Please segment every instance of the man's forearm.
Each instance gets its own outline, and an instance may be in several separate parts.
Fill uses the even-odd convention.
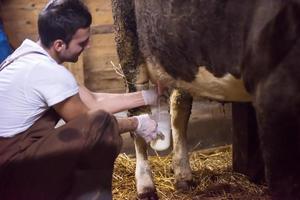
[[[157,123],[147,114],[143,114],[138,116],[128,118],[118,119],[117,119],[119,127],[119,133],[121,134],[125,132],[132,131],[134,131],[136,135],[143,138],[147,143],[156,138],[157,138]]]
[[[145,105],[145,103],[141,92],[127,93],[120,94],[98,93],[94,93],[90,91],[85,87],[84,86],[80,86],[79,93],[82,100],[85,104],[90,110],[96,110],[101,109],[111,113],[115,113],[133,108]]]
[[[113,113],[115,113],[123,111],[137,107],[145,105],[141,92],[134,92],[132,93],[110,94],[108,93],[94,93],[95,96],[97,100],[97,106],[101,107],[107,111]]]
[[[119,128],[119,132],[120,134],[131,131],[135,131],[137,128],[138,124],[138,120],[134,117],[130,117],[128,118],[117,118]]]

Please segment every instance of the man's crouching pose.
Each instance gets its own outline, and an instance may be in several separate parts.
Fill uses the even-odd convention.
[[[38,19],[39,41],[35,42],[26,39],[16,51],[1,64],[0,73],[0,200],[16,200],[93,199],[112,199],[112,177],[114,162],[119,153],[122,144],[121,133],[133,131],[148,142],[156,137],[156,123],[147,114],[136,117],[117,119],[111,114],[138,106],[154,104],[157,96],[156,92],[150,90],[127,94],[116,94],[94,93],[83,86],[78,86],[72,74],[60,64],[64,62],[76,62],[84,49],[88,47],[90,35],[91,15],[85,5],[79,0],[56,0],[49,3],[41,12]],[[55,126],[60,118],[64,119],[65,124],[57,128]]]

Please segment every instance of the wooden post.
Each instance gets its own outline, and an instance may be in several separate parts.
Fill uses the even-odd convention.
[[[264,180],[264,165],[261,152],[259,141],[258,133],[258,129],[256,119],[255,111],[251,103],[233,103],[232,106],[233,133],[233,171],[247,175],[252,181],[256,182],[260,182]]]

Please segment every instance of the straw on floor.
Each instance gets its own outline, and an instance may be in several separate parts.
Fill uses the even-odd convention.
[[[187,200],[208,199],[213,200],[218,199],[241,199],[245,200],[250,199],[269,199],[267,188],[265,185],[256,185],[248,180],[246,176],[232,172],[232,150],[230,145],[225,147],[203,151],[198,151],[190,153],[190,161],[196,186],[194,189],[186,192],[177,192],[174,185],[174,178],[171,165],[171,155],[165,157],[153,156],[149,158],[157,191],[161,200]],[[134,172],[135,174],[135,158],[132,158],[125,154],[121,154],[117,159],[113,176],[113,194],[115,200],[131,200],[136,199],[137,193],[136,195]]]

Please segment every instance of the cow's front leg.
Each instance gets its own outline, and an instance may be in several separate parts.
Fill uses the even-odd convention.
[[[147,145],[143,139],[137,136],[134,140],[136,153],[136,170],[135,172],[136,184],[138,195],[138,199],[143,200],[154,200],[158,199],[158,196],[157,196],[155,187],[152,179],[151,170],[148,160],[147,155]]]
[[[176,188],[179,190],[187,190],[194,186],[192,179],[192,174],[189,159],[187,143],[187,126],[191,112],[192,104],[193,99],[191,95],[186,92],[177,89],[172,92],[170,106],[172,131],[173,139],[173,159],[172,161],[175,178],[176,184]]]

